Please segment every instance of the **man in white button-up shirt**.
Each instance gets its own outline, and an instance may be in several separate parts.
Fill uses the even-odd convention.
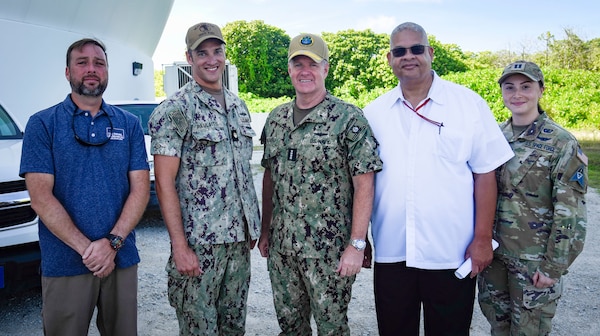
[[[391,34],[388,62],[401,84],[371,103],[364,111],[376,137],[380,143],[379,153],[384,163],[383,169],[376,177],[375,197],[372,221],[375,256],[375,294],[377,314],[380,335],[419,335],[420,307],[423,305],[426,333],[434,335],[448,334],[468,336],[475,293],[475,276],[492,261],[492,228],[496,202],[495,169],[514,155],[502,134],[486,102],[473,91],[440,78],[431,68],[434,51],[429,45],[426,33],[421,26],[408,22],[398,26]],[[454,271],[469,256],[472,260],[471,277],[459,279],[454,276]]]

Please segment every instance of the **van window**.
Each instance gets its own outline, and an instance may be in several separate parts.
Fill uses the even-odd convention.
[[[148,123],[150,116],[157,105],[158,107],[158,103],[138,104],[114,104],[117,106],[135,115],[139,118],[145,135],[149,135],[148,127]]]
[[[23,135],[17,126],[1,105],[0,107],[0,139],[22,139]]]

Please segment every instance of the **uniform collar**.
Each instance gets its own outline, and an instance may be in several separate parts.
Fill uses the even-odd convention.
[[[524,132],[517,136],[513,135],[512,126],[512,117],[507,120],[502,126],[503,133],[504,133],[507,139],[515,140],[517,139],[534,140],[538,137],[544,126],[549,118],[545,112],[541,112],[539,116],[534,120]]]
[[[197,96],[202,102],[208,106],[211,106],[217,104],[217,100],[209,93],[205,90],[194,80],[189,83],[192,83],[192,91],[197,94]],[[223,87],[223,93],[225,100],[227,110],[233,108],[238,105],[234,95],[230,91]]]

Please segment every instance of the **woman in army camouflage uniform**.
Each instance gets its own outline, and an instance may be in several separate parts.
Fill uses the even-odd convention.
[[[562,293],[561,276],[567,273],[567,269],[582,250],[585,237],[587,216],[584,196],[587,189],[587,158],[581,150],[575,137],[552,120],[540,107],[539,101],[545,89],[542,71],[532,62],[518,61],[507,66],[499,80],[505,106],[511,111],[511,117],[500,126],[516,155],[497,170],[498,196],[494,235],[499,244],[492,263],[479,277],[479,303],[484,314],[491,325],[491,335],[548,335],[551,330],[551,321],[555,313],[558,299]]]

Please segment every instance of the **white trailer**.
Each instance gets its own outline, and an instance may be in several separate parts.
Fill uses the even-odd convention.
[[[104,96],[106,101],[129,100],[154,100],[154,69],[152,57],[169,15],[174,0],[105,0],[101,1],[81,0],[12,0],[0,2],[0,96],[0,223],[0,296],[37,284],[40,278],[38,273],[40,257],[37,228],[38,219],[31,207],[24,180],[18,176],[23,132],[23,127],[31,115],[38,111],[61,102],[71,90],[65,77],[66,59],[66,50],[72,42],[85,37],[97,38],[106,45],[109,65],[109,84]]]
[[[99,1],[77,0],[14,0],[0,2],[0,44],[2,48],[0,55],[0,98],[5,106],[22,124],[26,124],[29,115],[62,101],[71,89],[65,77],[66,51],[69,45],[80,38],[91,37],[99,39],[106,45],[109,64],[109,84],[104,96],[106,100],[154,100],[154,68],[152,57],[157,46],[170,13],[174,0],[107,0]]]
[[[188,62],[178,61],[167,65],[163,65],[164,72],[163,79],[163,88],[167,97],[174,93],[187,83],[192,80],[193,80],[191,66]],[[227,60],[225,70],[223,74],[223,85],[235,94],[238,95],[238,74],[237,67]]]

